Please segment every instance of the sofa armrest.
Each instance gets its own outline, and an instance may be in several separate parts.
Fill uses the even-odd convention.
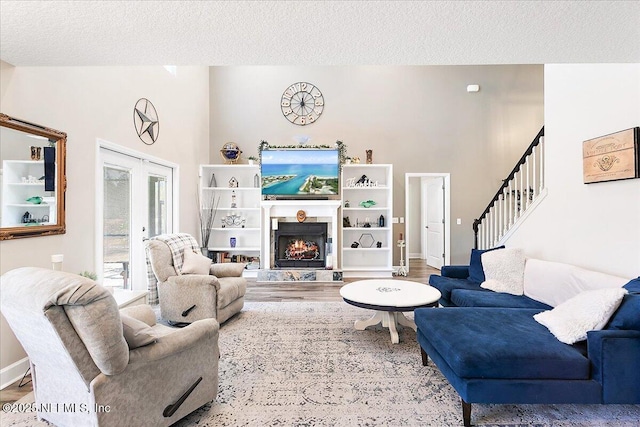
[[[141,321],[145,323],[149,326],[154,326],[156,323],[156,316],[153,310],[150,305],[142,304],[144,305],[139,305],[127,307],[120,309],[121,313]]]
[[[446,277],[463,279],[467,279],[469,276],[469,266],[465,265],[466,266],[460,265],[451,265],[447,266],[443,266],[441,269],[441,276]]]
[[[194,322],[172,333],[158,337],[157,342],[153,344],[131,350],[129,353],[129,367],[134,367],[139,364],[145,364],[149,362],[162,359],[184,351],[200,343],[201,341],[214,339],[217,342],[219,331],[219,323],[214,319],[202,319]]]
[[[215,319],[205,319],[158,338],[156,343],[130,351],[129,363],[124,371],[116,375],[98,374],[90,383],[90,392],[83,401],[93,405],[108,405],[109,411],[96,411],[94,425],[146,425],[150,426],[171,425],[199,407],[215,399],[218,389],[218,376],[219,354],[218,340],[219,326]],[[169,419],[165,414],[168,407],[176,404],[189,388],[197,382],[197,385]]]
[[[603,403],[628,403],[635,404],[640,403],[640,372],[637,368],[640,364],[640,331],[628,330],[601,330],[587,332],[588,355],[592,368],[592,378],[602,385],[602,397]]]
[[[167,279],[167,283],[174,285],[180,286],[197,287],[204,287],[213,286],[216,290],[220,290],[220,285],[218,280],[216,276],[208,275],[204,275],[186,274],[188,275],[172,276]]]
[[[241,277],[245,268],[245,263],[213,263],[210,268],[210,274],[220,278],[227,277]]]

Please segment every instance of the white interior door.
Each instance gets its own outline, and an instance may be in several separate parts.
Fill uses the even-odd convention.
[[[439,267],[450,264],[450,214],[450,173],[420,173],[405,173],[405,215],[406,247],[412,248],[413,254],[423,255],[419,257],[425,260],[425,264]],[[431,203],[431,208],[438,211],[439,215],[434,228],[442,233],[442,239],[436,239],[436,245],[432,245],[431,254],[440,258],[436,260],[429,260],[428,238],[433,236],[427,233],[429,222],[427,215],[427,206],[431,197],[438,199]],[[433,180],[435,193],[428,196],[429,190],[428,183]],[[419,244],[414,244],[417,239]],[[441,258],[444,252],[444,259]],[[435,186],[435,182],[440,184]],[[436,208],[437,204],[441,206]],[[444,218],[444,224],[441,219]]]
[[[147,286],[146,256],[144,246],[144,242],[147,238],[173,231],[173,168],[154,163],[144,159],[106,149],[101,147],[99,160],[102,177],[98,184],[98,214],[101,218],[98,228],[100,258],[98,274],[104,285],[120,287],[125,289],[144,290]]]
[[[426,209],[422,210],[425,215],[425,222],[426,258],[426,265],[439,269],[444,265],[444,255],[445,257],[444,242],[445,219],[444,210],[444,180],[439,177],[428,179],[423,177],[423,200],[426,200]]]

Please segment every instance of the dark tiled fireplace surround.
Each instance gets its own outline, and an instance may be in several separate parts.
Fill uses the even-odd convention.
[[[325,268],[326,263],[325,248],[326,248],[328,224],[324,222],[308,222],[304,223],[292,222],[280,222],[277,230],[274,230],[274,267],[282,269],[291,268]]]

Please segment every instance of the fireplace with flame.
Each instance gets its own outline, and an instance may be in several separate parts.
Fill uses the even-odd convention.
[[[274,268],[325,268],[326,264],[325,255],[325,249],[327,238],[327,223],[307,223],[281,222],[275,232],[274,241],[275,245],[274,250]]]

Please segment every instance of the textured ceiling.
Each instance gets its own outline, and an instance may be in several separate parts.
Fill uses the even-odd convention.
[[[562,1],[513,1],[497,2],[436,1],[430,2],[380,1],[111,1],[0,1],[0,59],[17,66],[141,65],[348,65],[397,64],[487,64],[640,62],[640,1]]]

